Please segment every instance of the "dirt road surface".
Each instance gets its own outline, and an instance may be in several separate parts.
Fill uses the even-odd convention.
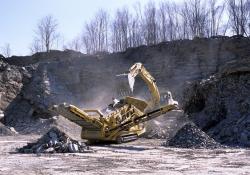
[[[158,174],[231,174],[235,175],[237,174],[246,175],[250,174],[250,150],[244,149],[217,149],[213,150],[201,149],[191,150],[193,149],[184,149],[168,148],[161,146],[162,140],[153,140],[141,139],[134,142],[118,145],[117,144],[92,146],[96,153],[86,153],[78,154],[74,153],[70,154],[43,154],[39,155],[33,154],[23,154],[15,153],[15,149],[24,145],[28,142],[34,141],[40,136],[4,136],[0,138],[0,175],[21,174],[74,174]]]

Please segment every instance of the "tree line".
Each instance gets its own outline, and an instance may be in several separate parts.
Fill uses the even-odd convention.
[[[217,0],[187,0],[180,4],[169,1],[164,1],[157,3],[150,1],[144,6],[139,3],[134,4],[133,9],[125,7],[116,10],[115,14],[111,15],[107,11],[100,9],[90,21],[86,22],[82,30],[81,34],[77,36],[62,47],[65,49],[70,49],[87,53],[88,54],[93,54],[101,52],[116,52],[123,51],[130,47],[136,47],[142,45],[151,45],[163,42],[181,39],[192,39],[195,37],[206,37],[232,35],[237,35],[250,36],[250,0],[226,0],[222,2]],[[49,15],[39,20],[36,30],[34,39],[30,47],[32,53],[44,51],[48,52],[55,47],[60,37],[58,30],[58,22],[53,16]]]

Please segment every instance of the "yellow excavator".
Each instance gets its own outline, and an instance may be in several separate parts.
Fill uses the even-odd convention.
[[[70,105],[65,103],[53,106],[51,110],[56,113],[63,116],[82,127],[81,138],[86,139],[91,142],[108,141],[114,141],[118,143],[126,142],[135,140],[146,131],[145,126],[145,122],[155,118],[170,111],[175,110],[178,108],[176,104],[167,104],[161,107],[160,106],[160,94],[155,80],[145,68],[141,63],[135,63],[129,70],[128,76],[131,87],[133,84],[135,76],[140,76],[144,80],[148,87],[152,97],[148,102],[138,98],[128,96],[123,99],[119,100],[115,99],[113,104],[110,104],[104,113],[98,110],[94,109],[80,109],[74,105]]]

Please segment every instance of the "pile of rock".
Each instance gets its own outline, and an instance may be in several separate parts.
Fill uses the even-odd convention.
[[[43,136],[36,142],[34,143],[29,143],[25,146],[19,149],[18,148],[18,152],[23,153],[81,153],[92,152],[94,151],[90,148],[84,143],[75,140],[66,135],[66,134],[57,128],[53,127]]]
[[[207,79],[192,84],[186,91],[184,101],[184,111],[188,114],[190,119],[201,129],[218,142],[231,146],[237,146],[250,147],[250,76],[250,58],[227,63],[219,73]]]
[[[9,136],[7,135],[13,135],[17,133],[12,131],[14,131],[14,130],[12,127],[11,129],[7,127],[0,122],[0,136],[7,136],[5,135]]]
[[[176,133],[172,138],[166,141],[165,146],[169,146],[181,148],[207,148],[212,149],[217,148],[221,148],[222,146],[213,139],[209,137],[206,133],[200,130],[195,124],[191,123],[187,123],[179,130]]]

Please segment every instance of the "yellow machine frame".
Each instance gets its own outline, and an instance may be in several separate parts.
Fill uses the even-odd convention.
[[[150,91],[152,96],[151,100],[147,102],[143,100],[137,98],[131,97],[125,97],[123,101],[123,105],[112,112],[105,116],[98,110],[94,109],[87,109],[83,110],[73,105],[63,104],[53,106],[52,111],[63,116],[82,127],[81,138],[86,139],[90,141],[112,141],[123,142],[135,140],[139,136],[145,132],[145,128],[144,123],[145,122],[166,113],[172,110],[178,109],[176,105],[166,105],[162,107],[159,107],[160,95],[159,91],[156,85],[156,81],[145,68],[141,63],[136,63],[130,68],[129,72],[130,76],[135,78],[138,75],[145,81]],[[149,112],[145,113],[145,109],[152,110]]]

